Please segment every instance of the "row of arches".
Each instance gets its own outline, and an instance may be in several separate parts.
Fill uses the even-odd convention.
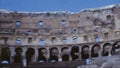
[[[59,61],[59,57],[63,58],[62,59],[62,61],[69,61],[71,57],[72,62],[73,61],[79,59],[86,59],[92,57],[96,57],[100,56],[100,50],[102,50],[101,55],[104,56],[109,56],[107,55],[111,54],[113,55],[118,54],[120,46],[120,44],[117,43],[120,43],[120,40],[119,42],[115,42],[112,46],[110,43],[105,43],[103,46],[103,48],[101,48],[101,45],[97,44],[95,44],[92,48],[91,50],[90,47],[87,45],[82,46],[81,50],[79,47],[80,46],[73,46],[70,50],[69,47],[64,47],[60,49],[62,51],[58,51],[60,50],[56,47],[53,47],[49,49],[49,53],[48,52],[46,48],[38,48],[38,51],[37,62],[44,62],[48,61],[53,62]],[[1,54],[0,59],[1,57],[1,62],[6,61],[9,63],[10,63],[11,55],[10,49],[8,47],[5,47],[1,48]],[[23,56],[22,53],[23,52],[22,48],[18,47],[16,48],[15,49],[15,55],[11,58],[13,59],[13,63],[22,63]],[[35,53],[35,49],[31,48],[28,48],[25,54],[26,57],[25,58],[27,61],[27,63],[33,62],[31,61],[34,59]],[[58,53],[62,52],[61,53],[61,54]],[[49,58],[48,55],[48,53],[49,54]]]

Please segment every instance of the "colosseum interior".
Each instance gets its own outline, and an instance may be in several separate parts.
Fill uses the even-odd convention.
[[[18,68],[28,67],[29,68],[85,68],[84,65],[87,66],[91,66],[90,65],[94,66],[94,64],[98,66],[93,68],[106,68],[100,66],[101,62],[101,66],[105,60],[104,58],[108,58],[111,57],[120,56],[120,5],[115,5],[111,7],[106,7],[94,9],[83,10],[79,12],[74,13],[66,11],[62,12],[40,12],[36,13],[30,12],[8,11],[0,11],[0,66],[4,66],[4,64],[9,64],[7,65],[11,67],[9,68],[16,68],[15,65]],[[120,66],[120,62],[118,67],[119,68]],[[99,64],[95,64],[95,63],[99,63]],[[82,66],[83,64],[83,67],[79,67]]]

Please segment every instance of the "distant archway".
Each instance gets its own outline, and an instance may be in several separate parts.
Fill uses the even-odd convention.
[[[77,46],[73,46],[71,50],[72,61],[73,60],[75,60],[79,58],[79,47]]]
[[[38,56],[38,60],[39,62],[43,62],[47,61],[47,59],[45,55],[43,55],[47,53],[47,50],[44,48],[39,48],[38,51],[39,52]]]
[[[110,50],[111,48],[111,44],[109,43],[105,43],[103,46],[103,56],[108,56],[109,55],[109,51],[112,51]]]
[[[16,53],[14,57],[13,56],[14,60],[14,63],[22,63],[22,56],[21,52],[22,54],[22,49],[19,47],[18,46],[15,50]]]
[[[64,47],[60,50],[63,52],[69,49],[67,48],[69,47]]]
[[[33,48],[28,48],[27,53],[26,51],[26,55],[27,63],[31,62],[34,54],[35,52]]]
[[[50,61],[53,62],[51,61],[55,62],[53,61],[58,61],[58,55],[59,53],[57,48],[55,47],[54,47],[50,49]]]
[[[1,60],[2,61],[8,61],[6,62],[10,63],[10,49],[6,47],[4,48],[2,48],[1,51],[1,58],[0,56]]]
[[[111,55],[119,54],[120,42],[120,41],[118,41],[114,43],[112,47],[111,53],[113,54]]]
[[[82,47],[82,59],[86,59],[89,58],[89,47],[90,46],[86,45]]]
[[[98,57],[99,55],[99,53],[98,53],[100,50],[100,45],[99,44],[95,44],[92,48],[92,52],[91,50],[92,54],[91,52],[91,57]]]
[[[62,61],[69,61],[69,56],[68,51],[68,47],[63,47],[61,50],[62,54],[63,53],[62,57]]]

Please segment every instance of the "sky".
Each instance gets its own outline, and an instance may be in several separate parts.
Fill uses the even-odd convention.
[[[14,11],[25,11],[36,12],[51,11],[67,11],[74,12],[78,12],[83,9],[90,8],[95,8],[109,5],[116,4],[120,4],[120,0],[0,0],[0,9],[6,9]]]

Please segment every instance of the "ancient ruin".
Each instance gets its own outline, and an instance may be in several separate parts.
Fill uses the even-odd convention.
[[[15,64],[23,66],[23,67],[36,68],[35,66],[43,65],[43,67],[41,66],[43,68],[82,68],[86,68],[82,65],[88,66],[90,67],[92,63],[94,67],[90,68],[100,68],[100,67],[104,68],[106,67],[101,67],[106,65],[107,64],[109,65],[113,64],[112,62],[104,63],[105,61],[103,57],[108,58],[112,57],[113,56],[118,56],[119,58],[120,52],[120,6],[118,3],[117,5],[113,5],[105,7],[93,9],[89,9],[83,10],[79,12],[73,13],[67,11],[61,12],[26,12],[12,11],[0,10],[0,63],[3,64],[11,64],[12,68],[14,68]],[[95,62],[96,61],[97,61],[99,57],[99,63]],[[94,61],[92,61],[93,59],[94,57]],[[120,65],[120,61],[118,64]],[[114,67],[112,68],[116,68],[118,67]],[[103,63],[102,61],[103,58]]]

